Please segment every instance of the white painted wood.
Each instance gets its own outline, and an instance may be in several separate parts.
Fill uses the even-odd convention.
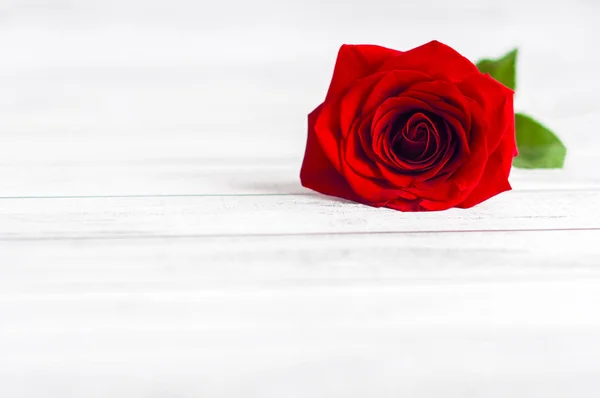
[[[0,352],[0,396],[13,398],[320,397],[566,398],[600,396],[600,177],[597,166],[600,145],[597,65],[598,3],[587,1],[526,2],[428,1],[233,1],[222,3],[186,0],[96,0],[66,1],[6,0],[0,2]],[[411,214],[371,208],[313,194],[299,185],[298,174],[304,148],[306,115],[323,98],[339,44],[368,42],[406,49],[434,38],[446,42],[472,59],[497,55],[519,45],[517,109],[530,113],[558,132],[570,151],[564,171],[512,171],[513,190],[470,210]]]
[[[404,394],[463,396],[473,390],[484,396],[541,392],[551,397],[595,391],[600,362],[596,335],[600,332],[600,318],[596,309],[600,294],[598,231],[547,232],[434,234],[425,239],[419,234],[388,235],[370,238],[346,236],[160,240],[149,244],[148,240],[29,242],[0,242],[0,254],[11,256],[0,272],[0,309],[4,317],[0,333],[2,389],[16,395],[48,393],[52,396],[159,395],[267,396],[340,394],[359,397],[375,391],[389,397]],[[570,248],[563,241],[575,242]]]
[[[257,194],[297,194],[311,192],[300,186],[299,177],[301,158],[278,158],[274,157],[254,158],[219,157],[215,158],[150,159],[139,161],[15,161],[0,163],[0,175],[5,176],[0,182],[0,197],[94,196],[152,195]],[[511,183],[515,190],[563,190],[600,189],[600,177],[593,167],[561,170],[512,170]],[[44,141],[44,146],[52,146],[51,142]]]
[[[120,294],[137,293],[151,294],[152,289],[178,291],[232,289],[239,287],[246,289],[272,288],[282,290],[286,288],[335,285],[370,285],[437,283],[444,284],[485,282],[494,283],[546,280],[598,279],[600,270],[598,264],[600,249],[597,244],[600,230],[586,231],[557,231],[463,232],[422,234],[416,233],[336,235],[262,236],[162,239],[135,238],[112,240],[95,239],[81,240],[0,241],[0,257],[6,259],[0,271],[0,289],[3,299],[41,295],[55,296],[92,294],[96,297],[104,292]]]
[[[229,236],[252,235],[351,233],[393,233],[449,231],[574,229],[600,229],[600,191],[512,191],[469,210],[453,209],[440,213],[403,213],[388,209],[379,209],[315,194],[295,195],[150,197],[65,198],[43,199],[1,199],[0,216],[4,220],[0,227],[0,240],[25,239],[129,238],[144,237]]]

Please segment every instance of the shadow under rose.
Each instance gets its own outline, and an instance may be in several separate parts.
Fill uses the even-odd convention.
[[[275,181],[271,182],[267,181],[259,181],[239,182],[239,181],[232,184],[233,188],[238,189],[248,194],[257,195],[272,195],[274,196],[279,195],[283,196],[292,195],[310,196],[320,200],[338,203],[352,203],[350,201],[331,196],[324,195],[306,188],[301,185],[299,181]]]

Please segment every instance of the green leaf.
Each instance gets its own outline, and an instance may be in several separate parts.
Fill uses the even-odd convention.
[[[476,65],[479,70],[483,73],[488,73],[495,79],[506,86],[514,90],[516,87],[516,62],[518,53],[518,49],[514,49],[499,59],[481,59]]]
[[[519,168],[527,168],[531,169],[540,168],[563,168],[566,152],[566,148],[557,136],[547,128],[530,117],[518,112],[515,116],[515,124],[517,144],[519,155],[513,159],[513,166]]]

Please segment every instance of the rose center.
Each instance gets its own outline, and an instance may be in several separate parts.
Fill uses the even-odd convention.
[[[424,113],[414,113],[402,126],[398,126],[392,133],[391,141],[393,152],[399,158],[411,162],[418,162],[426,158],[435,152],[435,148],[437,144],[437,131],[433,122]]]

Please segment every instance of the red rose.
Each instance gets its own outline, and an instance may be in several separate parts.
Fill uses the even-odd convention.
[[[345,45],[340,48],[331,83],[325,101],[309,115],[307,147],[300,175],[302,185],[319,192],[378,207],[383,206],[403,211],[427,211],[447,209],[453,207],[468,208],[510,188],[508,178],[513,158],[516,154],[513,101],[513,91],[487,75],[480,73],[475,65],[451,48],[436,40],[406,52],[370,45]]]

